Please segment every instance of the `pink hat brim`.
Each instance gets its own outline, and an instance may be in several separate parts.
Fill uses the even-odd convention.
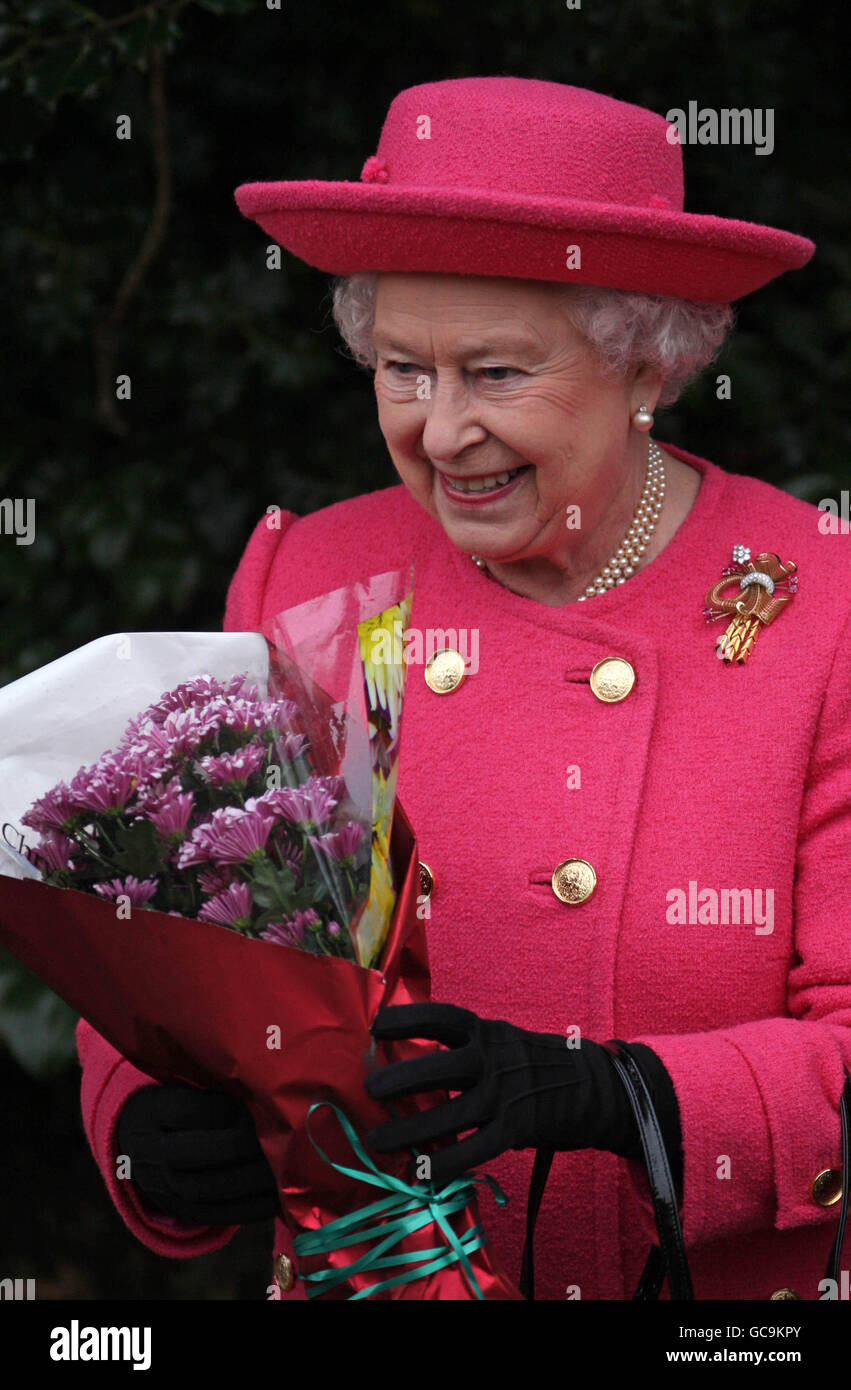
[[[240,185],[233,194],[240,212],[293,254],[317,269],[339,276],[360,271],[423,271],[584,283],[710,302],[728,302],[753,292],[778,275],[806,264],[815,252],[815,243],[801,236],[752,223],[661,208],[645,208],[502,194],[487,190],[417,189],[376,183],[312,181],[252,182]],[[580,246],[581,270],[566,269],[567,247]]]

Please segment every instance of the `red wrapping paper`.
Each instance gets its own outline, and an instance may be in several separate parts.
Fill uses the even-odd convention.
[[[429,1041],[374,1044],[369,1030],[379,1006],[428,1000],[430,981],[424,926],[416,911],[420,885],[415,837],[400,805],[394,815],[392,854],[400,888],[381,971],[244,936],[214,924],[137,908],[126,921],[116,917],[115,904],[83,892],[0,876],[0,941],[142,1071],[161,1082],[179,1080],[233,1094],[251,1109],[261,1146],[279,1183],[283,1219],[294,1237],[376,1201],[382,1193],[334,1169],[316,1150],[310,1134],[331,1161],[361,1168],[329,1105],[306,1115],[312,1104],[328,1100],[343,1111],[362,1141],[367,1131],[388,1119],[388,1111],[365,1092],[364,1079],[373,1067],[435,1049]],[[374,1296],[384,1299],[469,1300],[478,1297],[459,1262]],[[468,1258],[484,1299],[522,1299],[488,1242]],[[296,1274],[352,1263],[368,1247],[358,1246],[300,1260]],[[447,1248],[446,1237],[433,1222],[400,1241],[399,1250]],[[362,1271],[320,1298],[344,1300],[394,1271]],[[412,1182],[410,1153],[371,1157],[382,1171]],[[458,1236],[481,1219],[476,1198],[449,1219]],[[410,1098],[398,1107],[400,1113],[446,1099],[436,1093]],[[275,1028],[280,1028],[280,1048],[267,1046]]]

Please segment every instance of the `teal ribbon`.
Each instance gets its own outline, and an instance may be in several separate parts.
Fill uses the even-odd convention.
[[[338,1172],[385,1191],[388,1195],[345,1216],[295,1237],[292,1250],[299,1257],[314,1256],[373,1241],[378,1243],[351,1264],[339,1267],[331,1266],[300,1275],[308,1285],[307,1298],[315,1298],[364,1271],[375,1271],[417,1265],[355,1292],[348,1301],[356,1301],[415,1280],[459,1262],[478,1300],[485,1300],[468,1257],[487,1242],[482,1224],[477,1222],[459,1237],[447,1218],[468,1206],[476,1184],[487,1183],[499,1206],[505,1206],[508,1200],[496,1180],[489,1175],[464,1174],[435,1192],[432,1182],[412,1184],[376,1168],[344,1113],[330,1101],[312,1103],[307,1118],[325,1104],[334,1112],[357,1159],[364,1165],[361,1169],[332,1162],[313,1138],[308,1122],[307,1133],[317,1153]],[[441,1229],[449,1245],[405,1252],[392,1250],[401,1240],[433,1222]]]

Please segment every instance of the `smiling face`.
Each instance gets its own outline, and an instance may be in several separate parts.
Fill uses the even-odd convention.
[[[373,337],[377,361],[374,381],[380,426],[398,473],[415,498],[443,527],[455,546],[503,564],[548,562],[565,571],[579,572],[605,550],[610,536],[626,530],[643,481],[646,440],[631,428],[631,413],[643,402],[653,407],[662,381],[648,373],[626,381],[605,372],[588,343],[566,318],[559,286],[543,282],[449,275],[392,273],[379,276]],[[567,507],[580,506],[581,527],[566,525]]]

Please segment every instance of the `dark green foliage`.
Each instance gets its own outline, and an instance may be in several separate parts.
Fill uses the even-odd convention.
[[[150,872],[152,863],[156,863],[159,849],[159,837],[151,821],[139,820],[128,826],[116,818],[115,827],[115,842],[118,850],[113,860],[120,872],[118,876],[132,875],[141,880]]]
[[[31,1076],[46,1079],[68,1069],[69,1062],[75,1055],[73,1033],[78,1016],[67,1004],[50,991],[12,955],[0,948],[0,1039],[15,1059]]]

